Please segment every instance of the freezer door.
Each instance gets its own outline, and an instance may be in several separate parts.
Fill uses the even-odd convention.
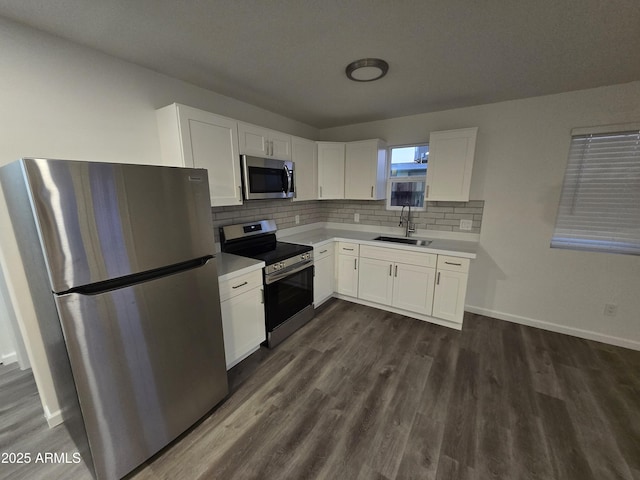
[[[34,159],[23,159],[23,169],[53,291],[64,292],[72,288],[179,263],[214,253],[214,244],[207,176],[207,170],[138,165]]]
[[[228,392],[217,276],[215,258],[203,266],[131,286],[94,295],[68,294],[55,297],[93,459],[98,479],[118,479],[139,465],[188,428],[221,400]]]

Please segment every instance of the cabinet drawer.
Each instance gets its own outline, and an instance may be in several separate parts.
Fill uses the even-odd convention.
[[[357,256],[359,255],[359,244],[355,243],[342,242],[338,242],[338,253],[341,254]]]
[[[470,260],[466,258],[456,257],[452,256],[438,255],[437,270],[443,270],[467,273],[469,269]]]
[[[260,269],[234,278],[226,281],[220,282],[219,288],[220,292],[220,300],[224,301],[246,292],[263,284],[262,275],[262,270]]]
[[[314,261],[317,261],[332,255],[334,254],[334,248],[335,250],[334,241],[320,247],[314,247]]]

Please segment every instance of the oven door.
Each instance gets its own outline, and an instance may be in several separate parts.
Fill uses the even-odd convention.
[[[297,267],[288,272],[279,272],[272,275],[267,275],[265,279],[265,314],[267,331],[272,332],[279,326],[297,313],[312,304],[313,300],[313,262],[309,262]]]
[[[244,198],[248,200],[255,199],[284,198],[291,198],[294,194],[294,162],[241,155],[242,170],[243,190]]]

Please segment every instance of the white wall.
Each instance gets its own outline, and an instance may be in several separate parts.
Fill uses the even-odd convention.
[[[476,126],[479,130],[470,199],[485,200],[485,204],[478,258],[472,262],[467,298],[467,309],[505,319],[640,349],[640,257],[636,256],[570,251],[549,248],[568,152],[571,129],[575,127],[634,122],[640,121],[640,81],[628,84],[399,118],[323,130],[320,134],[324,140],[352,140],[379,137],[394,145],[428,140],[430,131]],[[603,316],[605,302],[619,305],[617,316],[613,318]]]
[[[317,137],[317,130],[309,126],[215,93],[188,84],[94,51],[0,19],[0,73],[0,166],[24,156],[154,164],[161,162],[155,110],[175,101],[248,122],[310,138]],[[0,256],[11,302],[14,308],[46,414],[54,424],[59,406],[52,385],[34,311],[4,199],[0,196]]]

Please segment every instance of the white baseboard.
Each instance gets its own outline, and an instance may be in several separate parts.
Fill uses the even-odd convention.
[[[49,412],[49,411],[46,405],[43,405],[45,417],[50,429],[63,423],[62,415],[60,410],[53,412]]]
[[[2,355],[0,359],[0,363],[7,365],[10,364],[14,363],[18,361],[16,352],[10,352],[12,353]]]
[[[569,327],[531,318],[468,305],[465,305],[465,311],[515,323],[573,336],[640,351],[640,342],[623,338],[607,335],[600,333],[573,327]]]

